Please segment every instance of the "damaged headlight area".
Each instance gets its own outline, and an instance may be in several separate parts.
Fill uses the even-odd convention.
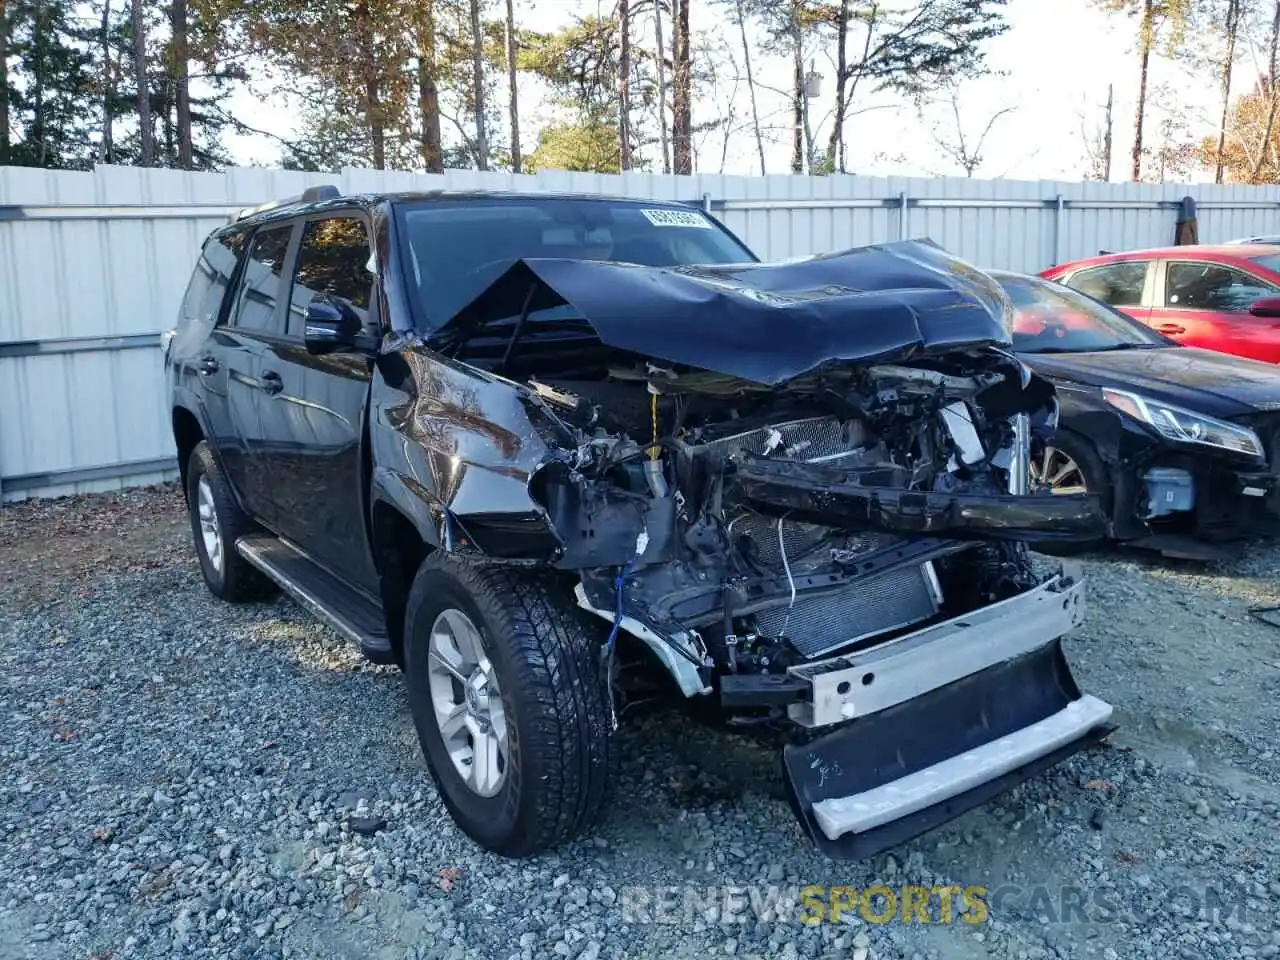
[[[1000,351],[973,351],[906,364],[836,364],[773,388],[724,375],[644,362],[612,369],[604,380],[534,378],[530,387],[577,439],[534,473],[529,489],[562,546],[556,565],[580,576],[579,604],[645,641],[677,676],[686,695],[712,689],[714,676],[781,675],[790,667],[849,650],[1028,591],[1036,583],[1022,542],[1097,537],[1102,523],[1095,497],[1027,496],[1027,466],[1032,447],[1057,419],[1053,388]],[[794,693],[786,683],[767,685],[753,696],[731,683],[730,694],[776,714]]]
[[[1265,458],[1265,451],[1259,438],[1253,430],[1157,401],[1129,391],[1103,388],[1103,397],[1113,407],[1154,429],[1168,440],[1211,447],[1258,458]]]

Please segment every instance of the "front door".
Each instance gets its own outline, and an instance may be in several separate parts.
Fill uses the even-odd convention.
[[[1200,261],[1171,259],[1164,262],[1163,277],[1150,321],[1151,327],[1183,344],[1273,362],[1277,361],[1277,344],[1271,328],[1273,321],[1253,317],[1248,308],[1258,299],[1276,296],[1280,291],[1268,282],[1225,264]]]
[[[266,399],[271,440],[265,463],[271,479],[278,531],[316,560],[349,581],[376,593],[377,581],[365,526],[363,431],[372,374],[372,358],[363,353],[308,354],[303,339],[306,305],[319,294],[345,301],[370,327],[375,283],[370,269],[371,247],[367,222],[354,212],[304,220],[289,299],[286,335],[268,348],[263,373],[276,375],[281,389]]]

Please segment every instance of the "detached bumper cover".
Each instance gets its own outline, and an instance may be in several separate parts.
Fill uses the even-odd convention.
[[[1078,740],[1091,730],[1107,721],[1113,712],[1111,706],[1087,694],[1044,719],[894,781],[852,796],[828,798],[814,805],[813,812],[818,825],[827,836],[833,839],[847,833],[864,833],[906,815],[915,813],[964,793],[1016,770]]]
[[[1108,722],[1112,707],[1093,697],[1080,695],[1057,640],[1041,649],[987,669],[853,723],[807,744],[783,748],[785,779],[794,812],[819,849],[832,858],[866,858],[918,836],[970,810],[1105,737],[1115,729]]]
[[[829,734],[783,750],[785,778],[796,815],[819,848],[834,858],[864,858],[913,838],[981,804],[1109,734],[1112,707],[1095,697],[1081,695],[1061,650],[1061,637],[1080,623],[1084,615],[1084,583],[1077,564],[1066,564],[1060,574],[1033,590],[863,651],[791,668],[790,677],[811,683],[810,696],[788,706],[791,719],[808,728],[833,728]]]

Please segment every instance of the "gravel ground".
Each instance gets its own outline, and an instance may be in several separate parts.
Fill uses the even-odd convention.
[[[623,783],[615,809],[596,835],[536,861],[507,862],[483,854],[454,829],[426,777],[397,671],[364,664],[355,651],[288,601],[238,607],[213,601],[198,578],[178,491],[165,487],[0,510],[0,761],[0,958],[248,957],[367,958],[657,957],[1228,958],[1280,956],[1280,695],[1280,631],[1248,617],[1249,604],[1280,601],[1280,547],[1258,544],[1240,561],[1216,566],[1144,562],[1117,553],[1087,559],[1091,615],[1067,646],[1081,686],[1117,705],[1122,726],[1111,742],[871,864],[826,862],[803,840],[782,798],[772,753],[748,741],[657,714],[625,730]],[[942,922],[936,897],[925,914],[876,923],[890,907],[879,894],[833,921],[807,926],[796,919],[797,888],[813,885],[865,888],[878,883],[902,898],[906,885],[984,887],[987,910]]]

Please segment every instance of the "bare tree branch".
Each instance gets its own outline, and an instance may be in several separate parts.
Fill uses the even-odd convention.
[[[921,121],[927,126],[932,140],[942,154],[950,159],[963,170],[966,177],[972,178],[984,161],[983,150],[987,139],[998,120],[1018,109],[1015,105],[1004,106],[990,114],[976,139],[972,140],[966,135],[958,85],[953,82],[947,85],[947,96],[945,102],[950,118],[949,128],[944,130],[942,124],[927,122],[925,106],[929,101],[922,101],[918,108]]]

